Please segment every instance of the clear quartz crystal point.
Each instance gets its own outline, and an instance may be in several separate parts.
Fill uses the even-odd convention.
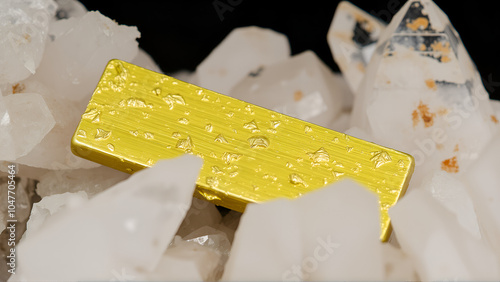
[[[311,51],[306,51],[290,58],[265,68],[258,73],[249,75],[234,87],[230,93],[232,97],[303,120],[323,126],[328,127],[334,118],[338,116],[343,106],[342,100],[343,94],[336,82],[339,81],[322,61]]]
[[[55,126],[55,121],[42,96],[36,93],[24,93],[20,96],[15,94],[4,96],[0,93],[0,160],[12,161],[29,153],[47,134]]]
[[[159,161],[153,167],[142,170],[79,206],[61,211],[47,219],[45,223],[17,246],[18,267],[11,281],[88,281],[92,280],[111,281],[118,279],[117,274],[124,272],[139,279],[139,274],[154,270],[175,234],[191,203],[195,183],[202,165],[202,159],[187,154],[174,159]]]
[[[347,81],[351,90],[355,93],[365,74],[365,69],[374,51],[378,39],[385,28],[386,24],[350,3],[346,1],[341,1],[337,8],[329,30],[327,36],[327,40],[335,60]]]
[[[230,32],[227,36],[198,66],[196,70],[197,80],[199,86],[224,94],[228,94],[232,87],[239,81],[250,73],[257,73],[262,67],[267,66],[285,59],[290,56],[290,47],[286,36],[272,30],[253,26],[247,27],[237,28]]]
[[[51,0],[1,0],[0,5],[0,85],[7,83],[14,83],[24,79],[33,74],[34,74],[43,56],[48,32],[50,19],[54,16],[57,6],[55,2]]]
[[[422,175],[432,170],[441,170],[451,173],[461,172],[473,160],[477,158],[480,151],[491,138],[496,128],[492,117],[493,113],[486,90],[482,84],[480,76],[457,33],[444,13],[430,0],[413,0],[407,2],[395,16],[378,40],[377,46],[356,96],[351,123],[373,135],[378,142],[404,151],[414,155],[417,167],[412,182],[418,182]]]

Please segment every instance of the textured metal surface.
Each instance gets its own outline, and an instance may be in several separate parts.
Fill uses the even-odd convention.
[[[72,140],[72,150],[76,155],[128,173],[132,173],[154,164],[157,160],[171,158],[187,153],[198,155],[205,160],[197,182],[196,196],[235,210],[243,211],[247,203],[264,201],[280,197],[295,198],[343,178],[349,177],[373,191],[379,196],[381,208],[381,239],[386,240],[390,233],[390,223],[387,210],[404,194],[413,170],[414,162],[410,155],[352,137],[226,96],[200,87],[117,60],[112,60],[108,64],[76,131]]]

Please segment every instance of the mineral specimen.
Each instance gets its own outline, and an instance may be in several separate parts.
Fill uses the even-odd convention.
[[[419,278],[425,281],[450,279],[459,280],[493,280],[499,278],[499,261],[494,253],[484,242],[475,238],[460,226],[455,216],[443,207],[425,191],[418,190],[410,193],[395,206],[390,211],[393,226],[403,251],[410,256],[415,265]]]
[[[441,170],[451,173],[459,173],[465,170],[469,164],[477,158],[479,153],[497,130],[497,126],[491,119],[492,112],[487,93],[482,84],[481,79],[463,44],[445,14],[430,0],[411,0],[406,3],[379,37],[376,49],[367,67],[362,82],[357,91],[352,116],[351,125],[365,129],[383,144],[408,152],[414,156],[418,168],[415,172],[412,182],[417,186],[423,176],[437,170]]]
[[[295,200],[277,200],[259,205],[250,205],[243,216],[237,231],[229,259],[222,280],[234,281],[262,280],[273,281],[281,280],[286,281],[350,280],[383,280],[383,273],[380,242],[374,239],[380,227],[373,223],[379,217],[377,209],[378,201],[375,195],[351,181],[346,180],[334,184]],[[317,215],[323,215],[327,224]]]
[[[55,14],[57,5],[51,0],[28,0],[24,1],[14,0],[2,0],[0,3],[0,45],[2,48],[0,54],[0,85],[8,83],[16,83],[35,73],[44,53],[49,27],[50,20]]]
[[[312,51],[306,51],[267,67],[255,75],[249,75],[232,88],[229,95],[235,98],[303,120],[323,126],[328,127],[339,114],[343,106],[343,95],[342,90],[337,87],[336,80],[333,74],[323,62]]]
[[[158,263],[184,217],[191,202],[195,181],[202,163],[201,159],[191,156],[184,156],[173,160],[159,162],[152,168],[136,174],[130,178],[116,185],[76,208],[62,211],[50,217],[44,225],[20,243],[17,249],[19,260],[19,269],[11,279],[22,280],[76,281],[98,279],[103,280],[114,279],[113,274],[124,269],[131,273],[152,271]],[[180,173],[184,177],[177,177]]]
[[[199,86],[224,94],[229,93],[232,87],[241,79],[250,74],[258,74],[264,67],[288,58],[290,55],[290,48],[286,36],[271,30],[257,27],[245,27],[233,30],[210,54],[210,55],[201,62],[196,71]]]

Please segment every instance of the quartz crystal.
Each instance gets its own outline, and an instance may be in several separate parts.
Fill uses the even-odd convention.
[[[87,10],[83,4],[76,0],[54,0],[57,4],[56,19],[65,19],[73,17],[80,17],[87,13]]]
[[[414,268],[413,262],[409,256],[404,253],[401,249],[396,247],[391,244],[387,243],[381,245],[384,263],[385,275],[385,281],[417,281],[418,277]]]
[[[179,236],[176,236],[171,245],[163,255],[160,260],[156,269],[150,273],[144,274],[135,278],[140,278],[145,281],[215,281],[215,273],[220,261],[220,254],[215,250],[207,246],[201,245],[195,242],[182,240]]]
[[[140,35],[136,27],[123,26],[97,12],[89,12],[82,16],[56,21],[51,24],[49,32],[51,40],[47,43],[45,55],[34,78],[54,88],[53,96],[75,101],[88,101],[103,70],[109,60],[119,58],[130,62],[138,53],[138,44],[136,40]]]
[[[199,86],[209,89],[222,94],[228,94],[233,86],[240,80],[249,74],[258,74],[262,68],[290,57],[290,50],[288,39],[284,35],[268,29],[252,26],[234,29],[199,65],[196,70],[198,82]]]
[[[41,197],[45,197],[57,194],[61,194],[67,192],[76,193],[83,190],[90,198],[97,194],[122,181],[129,177],[129,174],[124,173],[107,167],[97,167],[99,168],[87,169],[53,170],[48,171],[37,178],[39,181],[36,190]]]
[[[385,24],[347,1],[341,1],[337,8],[329,30],[327,35],[327,39],[334,58],[337,64],[342,72],[352,91],[356,92],[365,74],[366,68],[375,49],[377,41],[381,34],[385,28]]]
[[[337,90],[335,77],[325,64],[311,51],[306,51],[290,58],[265,68],[256,74],[251,74],[231,89],[230,96],[254,104],[303,120],[323,126],[328,127],[334,118],[338,116],[343,106],[342,101],[342,92]]]
[[[26,78],[35,72],[44,54],[45,43],[46,43],[50,20],[55,14],[57,5],[51,0],[2,0],[0,3],[0,44],[1,48],[0,57],[0,84],[11,83],[15,83]]]
[[[191,206],[187,212],[185,217],[181,225],[178,230],[177,235],[184,237],[189,234],[196,230],[205,226],[216,227],[220,224],[222,218],[221,215],[214,204],[197,198],[193,198]]]
[[[500,163],[500,134],[497,134],[485,148],[480,157],[471,167],[465,177],[467,181],[467,191],[473,202],[483,236],[495,250],[498,257],[500,258],[500,177],[498,170]]]
[[[275,281],[358,280],[383,280],[381,245],[378,238],[380,232],[378,202],[376,195],[349,180],[344,180],[305,195],[295,200],[280,199],[258,205],[252,204],[248,206],[237,230],[229,259],[222,279],[232,281],[245,281],[260,280]]]
[[[0,160],[7,160],[12,161],[29,153],[46,135],[55,125],[55,121],[42,96],[36,93],[25,93],[22,95],[11,95],[3,96],[0,92]]]
[[[394,230],[403,251],[411,257],[417,271],[419,278],[425,281],[450,280],[500,280],[499,263],[498,259],[493,252],[484,242],[479,240],[462,228],[453,214],[441,205],[425,190],[415,190],[407,195],[389,210]]]
[[[78,192],[74,193],[65,192],[67,193],[60,194],[44,197],[41,201],[34,204],[31,210],[31,213],[27,222],[27,227],[26,231],[23,235],[23,239],[30,237],[34,233],[41,228],[47,219],[64,208],[68,205],[71,207],[75,207],[87,201],[89,196],[83,191]]]
[[[160,68],[147,52],[146,53],[143,49],[139,49],[137,54],[133,60],[132,59],[131,63],[139,66],[159,73],[163,73]]]
[[[52,169],[63,169],[90,168],[99,166],[97,163],[91,162],[75,156],[71,151],[69,142],[80,119],[81,115],[85,108],[85,104],[67,100],[68,99],[54,97],[54,90],[32,77],[19,83],[12,87],[14,94],[22,94],[14,96],[24,96],[26,93],[35,92],[41,95],[46,103],[55,121],[55,125],[42,140],[37,142],[35,147],[26,155],[16,159],[17,163],[41,168]],[[20,144],[17,139],[13,139],[16,144]],[[23,115],[27,118],[31,115]],[[38,140],[34,138],[32,142]]]
[[[367,131],[383,144],[412,154],[415,158],[417,168],[411,182],[416,186],[420,183],[422,176],[437,170],[442,170],[451,173],[461,173],[477,157],[482,148],[488,143],[497,128],[491,117],[493,114],[486,90],[477,71],[457,33],[451,25],[446,15],[430,0],[411,0],[406,3],[379,37],[376,49],[366,69],[366,73],[356,95],[351,124]]]
[[[64,210],[49,218],[44,225],[19,244],[17,251],[19,261],[16,275],[12,277],[11,281],[26,279],[33,280],[62,281],[101,280],[116,279],[116,274],[125,271],[131,275],[137,274],[139,270],[147,272],[154,270],[184,217],[191,202],[195,182],[203,161],[195,156],[186,155],[175,159],[157,162],[153,167],[138,172],[126,180],[101,193],[79,207]]]
[[[443,171],[437,171],[424,180],[422,185],[420,188],[430,192],[433,198],[437,200],[446,208],[454,214],[455,214],[461,226],[467,230],[478,239],[481,237],[476,215],[472,201],[467,191],[466,184],[455,176]]]

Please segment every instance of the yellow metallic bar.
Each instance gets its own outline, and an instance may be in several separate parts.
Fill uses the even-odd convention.
[[[378,194],[380,200],[381,218],[381,240],[386,241],[390,234],[390,221],[387,211],[405,192],[414,167],[414,160],[410,155],[349,136],[269,110],[118,60],[112,60],[108,64],[72,139],[72,150],[76,155],[125,172],[132,173],[149,166],[161,159],[174,158],[187,152],[204,158],[204,164],[199,176],[195,196],[206,199],[218,205],[243,212],[247,203],[261,202],[281,197],[295,198],[343,178],[349,177]]]

